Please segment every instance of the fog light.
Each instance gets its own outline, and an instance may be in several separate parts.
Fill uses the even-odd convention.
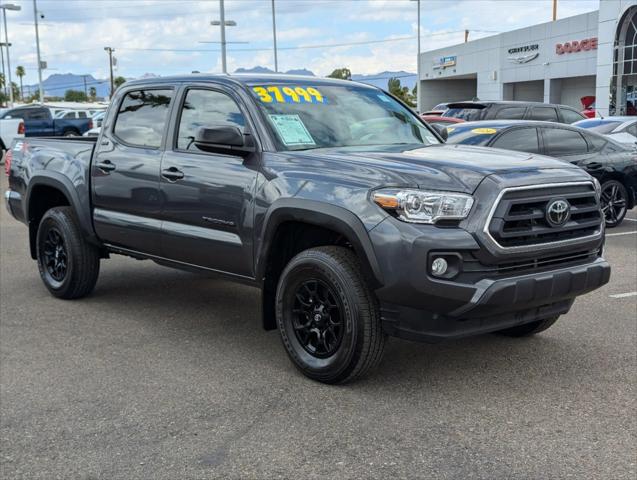
[[[448,268],[448,264],[446,260],[442,257],[438,257],[433,260],[431,264],[431,270],[433,275],[437,276],[441,276],[446,273]]]

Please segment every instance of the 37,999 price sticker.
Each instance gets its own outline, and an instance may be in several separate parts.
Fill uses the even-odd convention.
[[[261,102],[266,103],[326,103],[325,97],[315,87],[287,86],[255,86],[252,89]]]

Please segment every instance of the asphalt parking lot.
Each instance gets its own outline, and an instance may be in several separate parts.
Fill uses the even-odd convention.
[[[1,475],[2,479],[298,478],[637,478],[637,296],[621,296],[637,290],[637,211],[633,210],[624,225],[609,232],[606,255],[614,267],[610,285],[579,299],[571,312],[545,333],[525,340],[486,336],[430,346],[391,339],[382,366],[366,379],[347,386],[325,386],[300,376],[286,357],[277,333],[260,329],[257,290],[216,279],[209,279],[118,256],[104,262],[95,293],[84,300],[64,302],[50,296],[40,281],[35,263],[29,258],[26,227],[10,218],[3,205],[0,214],[0,353]]]

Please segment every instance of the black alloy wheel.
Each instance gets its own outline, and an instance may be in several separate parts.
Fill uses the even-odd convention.
[[[62,283],[67,273],[67,252],[64,240],[57,228],[50,228],[45,239],[43,252],[44,260],[44,266],[47,274],[53,282]]]
[[[278,283],[275,303],[277,323],[283,344],[290,359],[303,374],[314,380],[331,384],[349,382],[364,375],[376,366],[381,360],[386,338],[381,326],[380,307],[377,299],[368,286],[359,261],[354,252],[347,248],[339,246],[322,246],[306,250],[293,257],[281,273]]]
[[[51,294],[59,298],[68,299],[80,298],[88,294],[93,290],[99,274],[100,254],[99,248],[88,242],[82,232],[76,216],[72,208],[67,206],[53,207],[45,213],[39,224],[36,236],[36,248],[38,269],[44,284]]]
[[[605,220],[606,228],[612,228],[618,226],[623,220],[627,212],[627,206],[628,202],[627,191],[623,184],[616,180],[609,180],[602,185],[601,196],[601,205]]]
[[[319,358],[325,358],[335,354],[343,338],[343,321],[342,316],[343,308],[336,294],[328,284],[319,279],[310,279],[300,284],[296,292],[292,311],[294,315],[294,331],[299,342],[308,353]]]

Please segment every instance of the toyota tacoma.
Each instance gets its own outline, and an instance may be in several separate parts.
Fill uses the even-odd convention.
[[[216,274],[260,289],[263,328],[279,330],[285,350],[296,367],[310,378],[327,383],[342,383],[363,375],[380,362],[387,335],[430,342],[492,332],[516,338],[545,330],[570,309],[576,297],[608,283],[611,268],[603,258],[604,224],[599,205],[599,183],[580,168],[549,157],[480,147],[443,144],[442,137],[405,105],[380,89],[347,81],[278,75],[192,75],[127,82],[115,93],[98,138],[31,138],[15,141],[5,163],[10,185],[4,196],[10,213],[28,226],[29,248],[46,288],[56,297],[70,299],[87,296],[96,286],[101,260],[115,254],[156,261],[160,265]]]

